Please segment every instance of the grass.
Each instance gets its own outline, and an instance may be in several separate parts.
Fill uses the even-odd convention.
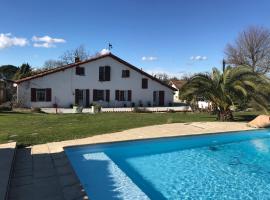
[[[6,112],[4,113],[0,113],[0,143],[3,143],[11,141],[16,141],[20,145],[24,146],[71,139],[87,137],[95,135],[119,131],[144,126],[171,123],[206,121],[215,121],[216,117],[214,115],[210,115],[206,113],[102,113],[94,115],[86,114],[60,114],[58,115],[52,114],[32,113],[16,112]],[[259,113],[244,112],[235,114],[237,121],[248,121],[254,118]]]

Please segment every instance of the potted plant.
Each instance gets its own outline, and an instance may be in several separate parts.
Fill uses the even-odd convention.
[[[73,112],[76,113],[82,113],[83,107],[79,106],[78,104],[74,104],[73,107]]]
[[[93,112],[93,113],[97,113],[101,112],[101,107],[103,107],[99,104],[93,103],[91,107]]]

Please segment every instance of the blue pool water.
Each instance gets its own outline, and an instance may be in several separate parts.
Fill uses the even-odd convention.
[[[198,136],[179,137],[107,144],[99,145],[93,145],[64,149],[87,193],[92,200],[100,199],[104,200],[113,199],[180,199],[270,199],[270,129],[248,131],[219,134],[213,134]]]

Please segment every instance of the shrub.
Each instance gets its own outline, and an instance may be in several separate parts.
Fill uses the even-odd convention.
[[[151,111],[144,109],[146,108],[141,108],[135,107],[133,110],[133,112],[138,113],[151,113]]]
[[[0,106],[0,112],[7,111],[11,111],[13,109],[11,107],[7,106]]]
[[[91,105],[95,107],[94,108],[95,112],[101,112],[101,110],[102,106],[100,104],[94,103]]]
[[[171,113],[175,113],[175,110],[171,109],[170,109],[166,112]]]

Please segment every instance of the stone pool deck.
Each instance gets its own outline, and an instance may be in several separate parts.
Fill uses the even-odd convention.
[[[86,194],[72,168],[64,152],[64,147],[111,142],[133,140],[137,140],[151,138],[170,137],[174,136],[195,135],[210,133],[234,131],[251,130],[255,128],[248,127],[246,123],[232,122],[195,122],[193,123],[181,123],[158,125],[132,129],[114,133],[106,134],[80,139],[49,143],[40,145],[36,145],[31,147],[17,150],[13,174],[9,191],[8,199],[16,200],[19,199],[41,199],[39,200],[48,199],[56,200],[65,199],[88,199]]]

